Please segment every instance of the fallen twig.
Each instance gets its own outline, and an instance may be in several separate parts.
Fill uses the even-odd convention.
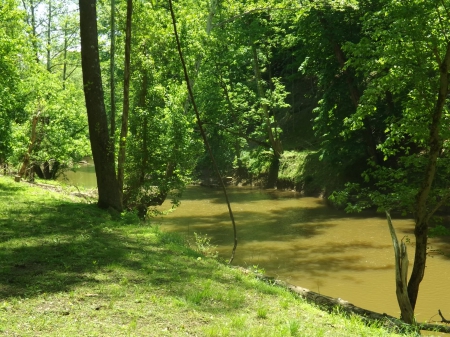
[[[441,309],[438,309],[438,313],[441,318],[441,323],[443,323],[450,324],[450,320],[445,319],[440,310]]]

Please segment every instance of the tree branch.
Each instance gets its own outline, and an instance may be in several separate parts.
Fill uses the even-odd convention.
[[[441,322],[444,323],[450,324],[450,320],[445,319],[442,314],[440,309],[438,309],[438,313],[441,318]]]
[[[226,189],[225,185],[219,171],[218,166],[216,162],[211,149],[201,122],[200,115],[195,101],[188,74],[182,51],[177,29],[175,16],[172,4],[172,0],[168,0],[174,30],[174,34],[176,39],[177,48],[182,65],[186,84],[187,88],[196,117],[199,128],[206,147],[212,162],[217,175],[219,181],[222,187],[228,208],[231,221],[233,226],[234,236],[234,245],[232,251],[232,255],[228,263],[230,264],[233,261],[238,242],[237,237],[236,225]]]

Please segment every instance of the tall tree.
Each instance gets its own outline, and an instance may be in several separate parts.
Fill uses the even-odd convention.
[[[79,0],[80,14],[80,29],[83,79],[86,107],[88,116],[89,130],[93,158],[96,170],[99,197],[98,200],[98,207],[105,208],[111,207],[120,211],[122,210],[121,194],[116,176],[115,167],[114,147],[109,134],[107,117],[105,108],[99,57],[97,21],[96,0]]]
[[[130,106],[130,87],[131,45],[132,14],[133,10],[133,4],[132,0],[127,0],[126,28],[125,49],[124,78],[124,91],[123,108],[121,130],[119,143],[118,164],[118,173],[117,173],[119,188],[121,195],[122,203],[123,201],[124,174],[126,153],[126,142],[128,135],[128,122]]]
[[[405,322],[414,323],[414,312],[419,292],[419,287],[425,275],[428,235],[433,215],[444,205],[448,204],[450,196],[449,164],[448,146],[446,141],[449,137],[449,125],[445,115],[449,112],[448,103],[450,67],[449,16],[450,3],[446,1],[418,1],[400,2],[380,1],[382,7],[365,16],[363,23],[363,38],[357,43],[346,43],[344,48],[350,56],[346,64],[347,68],[352,67],[364,78],[365,85],[356,111],[345,119],[346,130],[341,130],[346,135],[364,128],[364,121],[368,119],[376,120],[384,131],[377,147],[384,160],[377,162],[373,161],[363,174],[364,184],[350,185],[344,193],[361,200],[360,206],[375,205],[387,212],[389,225],[392,234],[393,228],[389,215],[391,209],[411,214],[414,218],[415,254],[412,272],[408,282],[406,278],[407,272],[406,248],[396,242],[396,237],[392,235],[396,253],[397,277],[396,282],[398,302]],[[350,208],[359,209],[351,204]]]
[[[115,86],[115,61],[116,39],[116,0],[111,0],[110,26],[110,40],[111,38],[110,45],[110,69],[109,73],[110,77],[110,130],[111,138],[114,139],[116,126],[115,124],[116,114],[116,109]]]

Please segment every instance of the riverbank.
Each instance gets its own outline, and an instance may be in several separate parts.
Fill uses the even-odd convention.
[[[396,336],[379,327],[364,325],[359,318],[326,313],[307,303],[287,290],[258,280],[253,272],[229,267],[213,258],[204,257],[208,250],[207,241],[200,239],[189,247],[181,236],[160,231],[155,223],[142,223],[132,214],[121,215],[102,211],[84,199],[72,195],[17,183],[8,177],[0,177],[0,333],[9,336],[240,336]]]

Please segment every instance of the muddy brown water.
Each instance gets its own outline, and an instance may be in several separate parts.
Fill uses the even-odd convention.
[[[329,296],[341,298],[363,308],[399,317],[399,311],[396,300],[393,250],[385,216],[369,213],[353,216],[326,206],[321,198],[303,197],[294,192],[245,188],[228,188],[238,230],[238,246],[233,265],[263,268],[266,274],[288,282]],[[181,233],[192,240],[194,232],[210,237],[221,257],[229,260],[233,243],[233,233],[222,191],[193,185],[187,189],[178,208],[173,212],[158,219],[163,229]],[[425,277],[421,285],[417,306],[415,311],[418,321],[440,321],[436,310],[440,309],[446,318],[450,320],[450,238],[435,238],[429,240],[429,253]],[[90,188],[96,188],[95,169],[91,163],[73,172],[66,173],[70,183]],[[413,220],[408,219],[393,219],[398,237],[407,239],[411,271],[414,254]],[[170,209],[171,205],[168,199],[159,209],[164,210]]]
[[[293,192],[270,191],[246,188],[230,188],[229,192],[238,230],[238,246],[233,265],[254,266],[264,269],[266,274],[329,296],[341,298],[366,309],[399,317],[399,311],[396,300],[393,250],[386,219],[374,213],[352,216],[326,206],[321,198],[302,197]],[[162,229],[181,233],[192,238],[194,232],[210,237],[221,257],[228,259],[231,254],[233,235],[227,208],[221,191],[203,187],[189,187],[185,193],[180,206],[173,212],[159,219]],[[424,280],[421,285],[416,311],[418,321],[439,321],[438,308],[446,316],[450,317],[450,238],[430,239],[430,251]],[[408,219],[393,219],[398,238],[409,240],[408,249],[411,271],[414,254],[413,220]],[[160,209],[169,209],[171,201],[167,201]]]

